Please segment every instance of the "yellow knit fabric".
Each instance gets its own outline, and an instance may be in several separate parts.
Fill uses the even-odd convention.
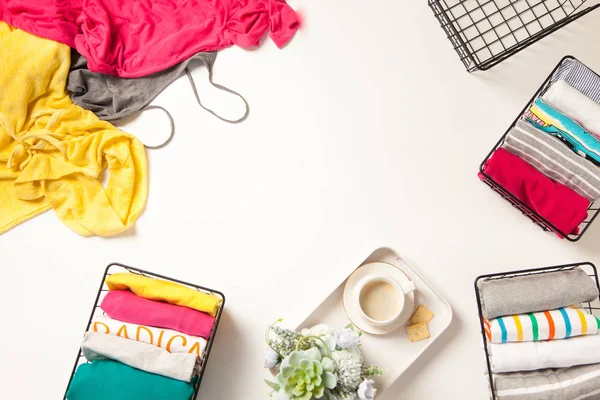
[[[144,147],[136,138],[119,130],[107,122],[99,120],[93,113],[73,104],[65,90],[66,81],[70,63],[70,50],[68,46],[37,37],[0,22],[0,233],[51,208],[62,222],[77,233],[86,236],[93,235],[110,236],[128,229],[142,212],[147,198],[147,167]],[[104,168],[109,170],[110,176],[106,189],[97,179]]]
[[[147,299],[167,302],[173,304],[190,308],[215,316],[222,301],[220,297],[204,293],[176,283],[150,278],[136,274],[130,273],[117,273],[109,276],[105,282],[110,290],[124,290],[128,289],[137,295]]]

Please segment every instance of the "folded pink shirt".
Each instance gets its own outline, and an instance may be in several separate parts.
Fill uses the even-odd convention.
[[[522,159],[503,148],[498,148],[484,166],[484,172],[507,191],[516,197],[561,231],[567,234],[576,233],[579,225],[587,216],[587,210],[591,202],[568,187],[553,181]]]
[[[140,297],[128,290],[110,290],[101,303],[102,310],[111,318],[125,322],[155,327],[172,329],[189,335],[202,337],[206,339],[210,337],[213,326],[215,321],[214,317],[202,312],[189,308],[158,301],[151,300]]]
[[[245,48],[258,46],[262,36],[267,32],[278,47],[282,47],[294,36],[299,24],[298,16],[285,0],[53,0],[0,0],[0,19],[15,27],[41,37],[64,43],[78,50],[88,61],[88,67],[91,71],[131,78],[145,76],[171,67],[199,52],[214,51],[235,45]]]

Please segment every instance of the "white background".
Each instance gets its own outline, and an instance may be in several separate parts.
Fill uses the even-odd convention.
[[[304,14],[305,25],[286,49],[280,51],[269,40],[258,51],[227,49],[217,57],[215,80],[245,94],[252,108],[248,121],[228,126],[197,107],[186,78],[178,80],[153,102],[171,109],[177,125],[176,139],[163,150],[149,152],[150,184],[147,208],[133,230],[112,239],[79,237],[62,225],[51,211],[0,236],[2,272],[0,279],[0,399],[61,399],[63,395],[104,267],[113,260],[224,291],[227,297],[226,310],[198,398],[205,400],[258,400],[268,398],[262,361],[264,327],[281,316],[296,320],[306,314],[355,267],[348,254],[366,247],[366,256],[379,245],[391,246],[406,257],[452,305],[456,316],[450,328],[381,399],[485,399],[487,392],[472,280],[480,274],[586,260],[599,263],[600,224],[593,226],[579,243],[573,244],[545,233],[478,181],[476,174],[480,162],[555,65],[567,53],[600,71],[600,10],[593,13],[486,72],[467,73],[425,1],[292,1],[292,5]],[[194,70],[204,101],[232,117],[241,110],[236,101],[207,87],[205,69]],[[158,141],[168,127],[160,113],[148,112],[129,128],[149,143]]]

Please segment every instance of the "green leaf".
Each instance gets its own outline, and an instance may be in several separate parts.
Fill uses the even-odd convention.
[[[266,380],[265,379],[265,383],[275,391],[277,391],[276,392],[280,390],[280,385],[274,382],[273,382]]]
[[[362,375],[366,378],[372,378],[374,377],[383,375],[386,371],[386,370],[374,365],[370,365],[368,366],[363,366],[362,371]]]
[[[325,372],[323,375],[323,383],[324,387],[328,389],[332,389],[336,387],[337,383],[337,379],[334,374],[333,374],[329,372]]]
[[[325,357],[322,361],[321,363],[324,371],[333,372],[334,372],[335,368],[335,365],[332,359]]]
[[[311,392],[306,392],[300,397],[297,398],[300,400],[311,400],[312,396],[313,398],[313,393]],[[321,387],[321,391],[323,390]]]
[[[343,328],[345,329],[349,329],[353,331],[354,331],[354,325],[352,323],[348,324],[348,325]]]
[[[280,373],[284,378],[288,378],[294,375],[295,371],[295,368],[290,366],[287,366],[280,369]]]

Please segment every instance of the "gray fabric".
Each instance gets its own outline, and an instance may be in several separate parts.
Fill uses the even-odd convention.
[[[148,149],[154,150],[161,149],[168,145],[172,140],[174,136],[175,132],[175,127],[174,120],[172,116],[168,110],[161,106],[155,105],[151,105],[146,107],[142,111],[154,109],[159,109],[163,111],[167,116],[169,120],[170,128],[171,129],[169,137],[163,142],[157,145],[151,145],[143,144]]]
[[[570,188],[589,200],[594,201],[600,197],[600,169],[591,162],[577,155],[567,146],[558,139],[536,128],[530,123],[519,120],[506,137],[502,147],[523,159],[550,178]]]
[[[592,301],[598,297],[598,290],[594,281],[580,268],[569,270],[562,270],[530,275],[526,275],[500,279],[482,280],[477,281],[480,295],[483,317],[490,319],[502,316],[528,313],[555,309],[579,303]]]
[[[216,58],[216,52],[204,53],[199,53],[187,60],[168,69],[145,77],[130,79],[115,76],[92,72],[87,68],[87,60],[73,49],[71,55],[71,65],[67,82],[67,89],[74,103],[93,112],[102,120],[114,121],[141,110],[181,75],[192,60],[198,60],[212,67]]]
[[[575,399],[600,400],[600,363],[561,369],[548,369],[536,371],[498,374],[493,375],[497,400],[571,400]]]
[[[248,103],[240,94],[221,85],[214,83],[212,77],[217,52],[208,52],[198,53],[185,61],[163,71],[143,77],[131,79],[91,72],[87,67],[87,60],[73,49],[71,55],[71,65],[67,82],[67,89],[74,103],[93,112],[101,119],[109,121],[115,121],[142,110],[149,104],[167,87],[185,72],[186,72],[199,105],[223,121],[234,123],[241,122],[248,116],[249,110]],[[245,104],[246,112],[242,117],[236,120],[229,120],[221,117],[201,103],[195,84],[188,68],[189,64],[195,60],[202,62],[208,69],[210,83],[215,87],[233,94],[241,98]]]
[[[191,73],[188,68],[184,69],[189,80],[196,99],[198,104],[204,109],[219,119],[225,122],[232,123],[237,123],[241,122],[245,120],[249,114],[249,105],[244,97],[238,93],[213,81],[213,73],[212,66],[207,65],[209,72],[209,81],[211,85],[219,89],[235,95],[240,98],[243,102],[245,106],[245,112],[243,116],[235,120],[226,119],[220,116],[212,110],[204,106],[201,101],[194,81]]]

